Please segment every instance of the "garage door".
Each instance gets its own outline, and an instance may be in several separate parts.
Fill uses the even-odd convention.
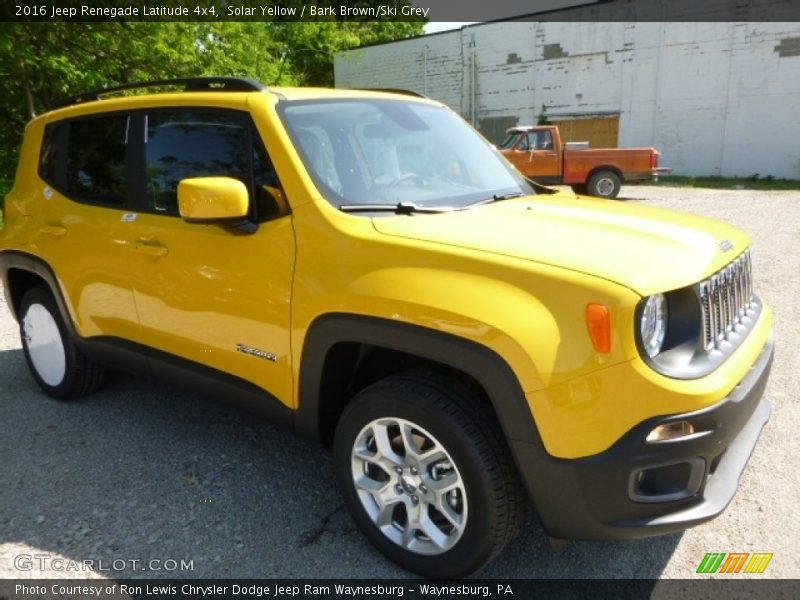
[[[578,118],[558,121],[553,119],[552,123],[559,126],[562,140],[566,142],[575,142],[590,141],[590,147],[597,148],[612,148],[618,146],[619,116],[607,117]]]

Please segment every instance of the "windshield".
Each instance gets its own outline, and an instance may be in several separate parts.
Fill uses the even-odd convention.
[[[505,140],[500,144],[499,149],[510,149],[514,147],[520,135],[519,133],[512,133],[507,136]]]
[[[421,206],[445,206],[458,208],[495,198],[536,193],[486,141],[449,109],[412,102],[380,100],[347,100],[301,101],[284,104],[282,116],[307,168],[323,195],[334,205],[410,203]]]

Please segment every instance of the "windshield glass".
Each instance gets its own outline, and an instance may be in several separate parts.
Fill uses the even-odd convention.
[[[282,116],[307,168],[321,192],[334,205],[411,203],[422,206],[440,206],[461,207],[496,197],[536,193],[486,141],[449,109],[412,102],[379,99],[373,100],[301,101],[284,104]]]
[[[500,144],[499,149],[510,149],[515,146],[520,134],[518,133],[513,133],[508,135],[504,141]]]

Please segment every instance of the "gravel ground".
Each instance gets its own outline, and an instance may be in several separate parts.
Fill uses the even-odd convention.
[[[94,560],[96,576],[190,577],[194,578],[397,577],[408,576],[379,555],[356,530],[341,504],[327,454],[243,412],[159,383],[118,376],[102,392],[75,404],[56,403],[41,394],[28,373],[13,320],[0,300],[0,568],[0,578],[53,576],[86,577],[85,571],[57,571],[52,559]],[[706,552],[771,552],[775,554],[763,578],[799,578],[800,536],[798,530],[800,409],[796,400],[800,355],[791,344],[800,337],[800,192],[725,191],[641,186],[622,188],[624,200],[674,208],[729,221],[751,234],[757,288],[776,313],[775,333],[778,350],[767,392],[774,409],[730,507],[719,519],[681,534],[630,542],[572,542],[560,554],[552,551],[537,521],[530,517],[522,534],[481,574],[486,577],[551,578],[637,577],[690,578]],[[192,569],[173,571],[171,561],[192,561]],[[25,555],[42,555],[48,558],[25,560]]]

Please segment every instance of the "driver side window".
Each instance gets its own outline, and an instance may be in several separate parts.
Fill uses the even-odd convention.
[[[255,131],[250,117],[247,113],[228,110],[182,108],[154,111],[146,116],[145,154],[146,162],[146,188],[148,208],[159,213],[178,216],[177,186],[182,179],[196,177],[229,177],[242,181],[250,191],[252,220],[261,220],[285,212],[286,208],[274,168]]]
[[[538,132],[538,136],[536,150],[549,150],[553,148],[552,139],[552,135],[551,131],[547,130]]]

